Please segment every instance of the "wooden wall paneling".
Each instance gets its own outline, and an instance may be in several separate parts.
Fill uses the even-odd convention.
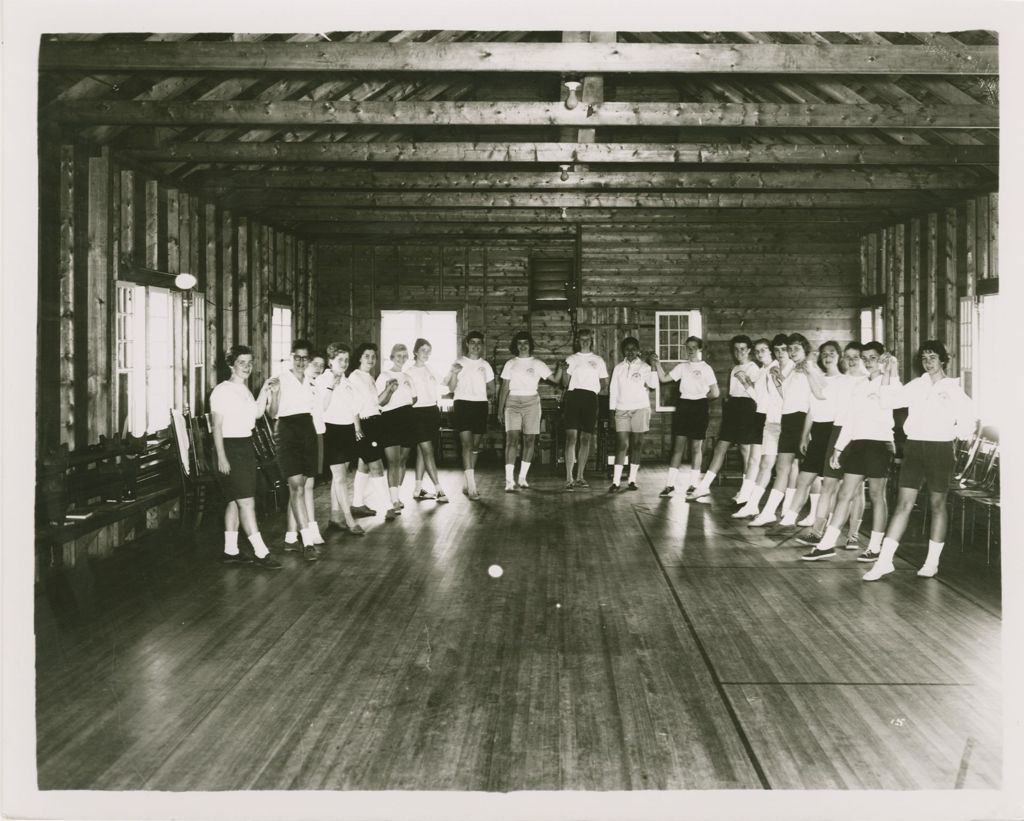
[[[890,349],[901,359],[901,373],[905,374],[909,373],[908,366],[909,357],[906,352],[906,347],[908,343],[905,314],[906,294],[906,226],[903,222],[893,226],[893,278],[895,294],[894,329],[894,335]]]
[[[962,292],[963,296],[975,299],[977,278],[977,213],[976,202],[973,198],[965,202],[963,207],[964,229],[963,237],[964,241],[964,246],[962,254],[964,259],[964,268]]]
[[[137,261],[135,242],[137,234],[136,229],[136,205],[135,200],[136,188],[136,175],[135,171],[123,168],[120,172],[120,222],[119,253],[115,263],[115,275],[120,268],[120,264],[122,260],[131,265]]]
[[[958,236],[958,220],[957,207],[948,207],[942,215],[942,254],[941,263],[943,330],[943,338],[950,356],[950,374],[959,375],[959,305],[957,260],[958,256],[957,240]]]
[[[211,202],[205,202],[202,207],[203,227],[203,247],[205,290],[205,326],[206,390],[207,396],[220,380],[222,352],[225,348],[224,339],[224,320],[222,307],[224,303],[223,286],[220,264],[222,249],[221,224],[217,206]]]
[[[178,237],[179,271],[190,273],[195,277],[199,271],[192,264],[193,231],[194,225],[192,215],[192,197],[187,191],[180,191],[178,195]]]
[[[976,212],[975,233],[976,281],[986,279],[989,275],[989,248],[990,242],[989,237],[990,229],[989,200],[987,194],[975,198],[975,208]]]
[[[869,237],[866,235],[861,238],[860,245],[860,292],[861,296],[867,296],[871,294],[870,281],[870,275],[869,256],[870,252],[869,243]]]
[[[989,227],[988,276],[998,278],[999,274],[998,252],[999,224],[998,214],[999,208],[999,193],[992,193],[988,195],[989,207]]]
[[[895,286],[893,274],[893,241],[894,233],[891,228],[882,228],[880,239],[882,251],[881,256],[883,293],[885,298],[884,311],[884,341],[887,348],[891,348],[895,337]]]
[[[59,156],[59,222],[58,249],[59,305],[59,384],[60,388],[59,405],[60,423],[59,444],[75,447],[75,407],[76,401],[75,378],[75,243],[76,231],[75,214],[76,185],[75,166],[75,148],[71,145],[61,145]]]
[[[88,330],[87,365],[87,442],[96,442],[100,435],[110,435],[112,409],[110,383],[110,313],[113,273],[111,253],[113,244],[111,214],[113,194],[112,164],[109,149],[103,148],[98,157],[90,157],[88,163],[88,256],[87,260],[88,294],[86,321]]]
[[[940,213],[933,212],[927,215],[924,264],[924,288],[922,327],[924,328],[924,336],[930,339],[940,339],[939,333],[941,312],[938,304],[940,271],[939,252],[939,225]]]
[[[915,218],[910,221],[907,249],[906,304],[906,362],[909,368],[912,362],[915,350],[922,340],[921,335],[921,321],[922,285],[921,268],[923,249],[923,239],[921,219]],[[904,378],[909,377],[911,370],[904,371]]]
[[[165,244],[166,252],[166,268],[162,269],[172,274],[177,274],[182,270],[180,266],[180,195],[177,189],[170,188],[165,190],[163,200],[165,204],[165,219],[161,221],[164,226],[166,240]]]
[[[249,237],[250,233],[249,218],[240,215],[236,219],[236,237],[235,248],[237,292],[237,344],[252,346],[252,317],[250,307],[252,299],[252,270],[250,263]],[[260,384],[254,374],[250,381],[253,386]],[[259,368],[254,356],[255,371]]]
[[[74,264],[73,283],[74,314],[73,329],[75,355],[72,365],[74,373],[74,448],[84,447],[89,444],[89,370],[88,366],[90,298],[89,287],[89,264],[91,224],[90,219],[90,181],[89,148],[82,144],[76,144],[73,154],[74,176],[72,214],[74,248],[72,256]]]
[[[145,267],[154,270],[161,270],[161,260],[165,258],[161,253],[160,244],[161,231],[160,226],[160,214],[161,188],[159,183],[154,180],[146,180],[145,187]]]
[[[191,227],[190,246],[188,257],[189,270],[196,275],[200,282],[202,288],[206,288],[205,263],[205,222],[202,199],[199,195],[192,194],[188,195],[189,218]]]
[[[308,243],[306,252],[307,260],[306,268],[308,273],[306,285],[308,324],[311,329],[316,327],[318,309],[314,297],[317,287],[317,263],[319,252],[319,246],[315,243]]]
[[[220,231],[218,247],[219,257],[219,268],[221,280],[221,345],[224,351],[238,343],[238,322],[236,312],[237,289],[235,272],[237,263],[236,248],[237,237],[233,215],[228,210],[220,210]]]
[[[249,225],[247,254],[249,263],[250,301],[249,313],[251,346],[254,350],[256,366],[255,370],[256,376],[254,384],[261,384],[273,371],[269,360],[268,341],[265,336],[265,328],[264,315],[268,313],[265,266],[262,255],[263,249],[263,226],[253,219]]]
[[[38,274],[36,344],[35,378],[36,424],[35,434],[36,452],[42,454],[60,443],[60,333],[61,285],[59,252],[60,230],[61,151],[59,143],[49,140],[39,142],[38,153],[39,231],[37,236]]]

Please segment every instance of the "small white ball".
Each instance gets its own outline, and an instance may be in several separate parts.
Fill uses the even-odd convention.
[[[488,574],[493,578],[500,578],[503,574],[503,568],[498,565],[491,565],[488,569]]]
[[[556,603],[556,608],[559,609],[561,608],[561,604],[560,603]]]

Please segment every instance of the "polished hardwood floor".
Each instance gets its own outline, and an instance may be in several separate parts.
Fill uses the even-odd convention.
[[[800,549],[784,530],[753,530],[729,518],[733,488],[716,488],[712,505],[658,499],[665,469],[644,467],[641,491],[609,497],[597,476],[591,490],[566,493],[550,470],[534,468],[532,490],[506,496],[496,469],[479,477],[484,500],[474,505],[459,493],[460,474],[444,472],[453,503],[409,502],[397,522],[371,521],[365,538],[334,534],[315,565],[280,550],[284,516],[268,517],[263,532],[285,569],[275,572],[219,564],[220,525],[210,521],[194,542],[171,530],[126,546],[113,558],[45,572],[36,601],[38,778],[40,789],[171,790],[308,789],[381,790],[940,789],[1000,787],[1001,769],[999,572],[979,565],[976,553],[948,547],[940,578],[917,579],[920,546],[903,548],[894,575],[877,584],[864,584],[853,551],[828,562],[799,563]],[[326,486],[317,486],[318,504],[326,505]],[[487,575],[494,563],[504,568],[500,579]]]

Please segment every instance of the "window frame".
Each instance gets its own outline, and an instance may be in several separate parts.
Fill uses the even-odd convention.
[[[702,309],[684,309],[668,311],[655,311],[654,348],[666,372],[671,370],[676,364],[685,361],[685,357],[680,359],[662,356],[663,353],[682,355],[685,350],[685,339],[690,336],[704,337],[705,329]],[[662,383],[659,378],[656,389],[656,411],[661,412],[675,411],[675,401],[678,396],[678,387],[673,383]],[[670,320],[685,316],[686,325],[684,331],[680,328],[662,328],[663,320]],[[676,333],[680,338],[676,341],[670,340],[666,343],[667,349],[663,348],[662,337],[663,329],[666,334]]]
[[[291,346],[296,338],[294,322],[295,318],[295,312],[292,304],[279,300],[272,300],[270,304],[270,336],[269,343],[271,376],[275,377],[280,376],[281,372],[290,366]],[[283,323],[277,323],[276,316],[278,311],[288,311],[287,327],[289,332],[287,341],[283,348],[283,355],[279,358],[277,349],[281,348],[276,337],[278,328],[286,327]]]

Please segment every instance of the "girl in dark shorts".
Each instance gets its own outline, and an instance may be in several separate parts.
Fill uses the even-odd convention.
[[[356,431],[356,454],[359,460],[357,472],[354,483],[352,515],[356,517],[375,516],[377,512],[364,504],[364,497],[368,489],[374,490],[385,511],[385,521],[391,521],[397,518],[397,512],[391,504],[382,460],[384,455],[382,422],[379,404],[381,397],[371,373],[377,364],[377,346],[372,343],[362,343],[356,349],[353,366],[348,376],[356,397],[356,414],[361,425]]]
[[[970,400],[960,387],[959,380],[947,377],[944,369],[949,359],[945,346],[939,340],[927,340],[920,348],[915,358],[924,373],[904,386],[890,386],[894,407],[908,407],[908,416],[903,428],[907,436],[900,473],[897,504],[883,539],[879,558],[863,578],[867,581],[875,581],[894,571],[893,559],[922,484],[928,485],[931,522],[927,557],[917,576],[932,577],[936,574],[946,535],[947,521],[946,500],[954,469],[954,443],[956,439],[967,439],[973,434],[976,424]],[[894,359],[890,364],[889,372],[895,376],[896,368]]]
[[[729,391],[723,409],[722,420],[712,460],[700,483],[686,498],[695,500],[710,496],[711,484],[723,466],[729,447],[733,444],[739,445],[744,467],[744,477],[741,492],[734,500],[738,502],[746,502],[742,491],[747,490],[751,466],[755,472],[760,453],[761,430],[757,430],[756,444],[752,441],[754,437],[756,406],[754,395],[754,379],[759,367],[749,359],[753,344],[747,335],[736,335],[729,341],[735,365],[730,372]]]
[[[414,365],[407,371],[413,383],[416,401],[413,407],[413,438],[417,447],[415,475],[416,479],[413,498],[418,501],[433,498],[422,489],[423,478],[425,474],[429,476],[434,486],[437,503],[445,503],[449,501],[440,483],[434,455],[434,443],[438,436],[440,428],[439,389],[437,377],[427,364],[433,348],[427,339],[419,338],[414,345]]]
[[[225,513],[224,563],[251,563],[262,569],[280,569],[282,565],[272,557],[260,534],[255,511],[255,496],[257,481],[257,466],[252,436],[257,417],[266,411],[271,389],[266,383],[255,400],[246,384],[252,370],[253,356],[251,349],[245,346],[235,346],[226,353],[225,360],[231,372],[230,378],[216,387],[209,398],[213,421],[213,437],[217,460],[218,477],[227,502]],[[245,532],[256,559],[251,560],[238,549],[239,523]]]
[[[842,467],[844,473],[831,524],[827,527],[821,540],[812,550],[800,558],[807,561],[814,561],[834,556],[842,524],[846,519],[851,504],[866,478],[871,496],[873,521],[870,541],[866,550],[858,557],[858,561],[873,562],[878,558],[887,517],[886,485],[893,452],[893,396],[885,388],[899,383],[889,365],[893,358],[886,353],[881,343],[871,342],[863,346],[862,358],[868,377],[856,383],[851,397],[849,414],[839,434],[830,461],[833,467]]]
[[[347,530],[355,535],[361,535],[365,532],[356,522],[351,512],[347,488],[349,463],[357,460],[356,443],[356,431],[362,432],[356,412],[356,395],[346,375],[351,353],[349,347],[342,343],[330,343],[327,348],[328,368],[317,383],[322,404],[325,427],[325,459],[332,473],[331,494],[331,520],[326,532],[334,530]]]
[[[838,367],[841,351],[839,343],[829,340],[819,347],[817,364],[811,363],[806,373],[811,391],[810,406],[804,422],[800,445],[800,462],[795,494],[789,507],[784,511],[780,524],[784,526],[796,525],[799,512],[802,508],[815,481],[824,471],[825,462],[830,454],[828,448],[835,417],[835,407],[832,395],[841,377]],[[815,511],[813,503],[809,520],[800,524],[812,524]]]
[[[691,444],[691,466],[686,479],[682,479],[684,490],[699,484],[703,452],[703,445],[709,420],[709,399],[717,399],[720,394],[714,372],[700,357],[704,342],[699,338],[691,335],[685,342],[688,359],[676,365],[671,372],[666,373],[656,354],[650,359],[662,383],[679,381],[679,394],[672,420],[673,451],[671,456],[666,486],[659,495],[664,497],[672,495],[687,442]]]
[[[408,454],[416,443],[415,438],[413,404],[416,399],[412,379],[403,370],[409,356],[407,347],[400,343],[393,346],[390,357],[391,367],[382,371],[375,382],[380,398],[382,426],[382,442],[384,446],[390,496],[393,509],[399,512],[405,507],[400,500],[400,489],[404,479]]]
[[[317,384],[326,367],[326,356],[319,353],[312,355],[305,369],[305,379],[313,385],[314,400],[311,413],[317,438],[317,460],[316,475],[306,475],[303,491],[303,498],[309,527],[313,532],[313,545],[325,544],[316,521],[314,498],[314,493],[316,478],[323,472],[324,456],[324,437],[325,429],[322,413],[322,399]],[[298,540],[297,525],[294,515],[289,507],[287,511],[287,524],[285,538],[285,544],[296,544]]]
[[[466,354],[454,363],[444,382],[454,395],[453,417],[455,429],[459,432],[465,480],[464,492],[472,502],[480,499],[475,480],[475,461],[482,437],[486,434],[489,414],[489,399],[495,375],[490,363],[482,358],[484,343],[483,335],[477,331],[470,331],[464,339]]]
[[[573,491],[576,487],[589,488],[584,476],[598,414],[598,395],[608,387],[608,370],[603,358],[593,353],[593,332],[588,328],[580,328],[573,344],[573,354],[557,364],[554,378],[555,384],[564,384],[567,389],[563,398],[563,420],[565,431],[566,490]],[[577,439],[579,439],[579,462],[578,475],[574,479]]]
[[[807,357],[811,349],[808,340],[802,334],[797,333],[787,336],[787,351],[794,367],[784,377],[777,369],[771,375],[782,396],[781,421],[774,483],[762,510],[748,525],[756,527],[776,522],[775,514],[780,504],[795,494],[795,481],[791,474],[796,467],[805,420],[810,407],[811,390],[807,374],[810,364]]]

